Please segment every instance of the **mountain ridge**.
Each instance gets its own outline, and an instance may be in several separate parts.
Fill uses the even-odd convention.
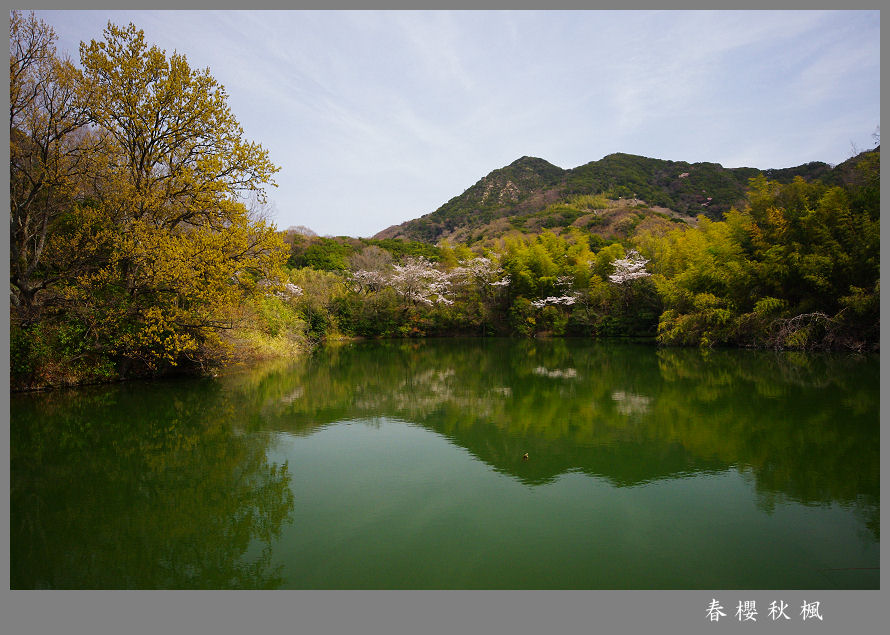
[[[442,239],[472,241],[504,234],[512,230],[531,231],[555,227],[585,227],[598,221],[595,207],[572,204],[581,197],[603,197],[609,201],[605,207],[648,211],[692,224],[700,213],[717,220],[731,208],[744,203],[749,180],[759,174],[785,184],[800,176],[809,181],[820,180],[831,185],[843,182],[846,165],[867,153],[879,151],[879,146],[835,166],[818,161],[785,168],[760,169],[749,167],[727,168],[718,163],[664,160],[624,153],[612,153],[574,168],[563,169],[539,157],[523,156],[503,167],[494,170],[432,212],[387,228],[374,235],[374,239],[398,238],[434,244]]]

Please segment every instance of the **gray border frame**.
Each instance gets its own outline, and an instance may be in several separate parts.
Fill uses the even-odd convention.
[[[101,635],[108,633],[210,633],[217,635],[232,633],[508,633],[512,635],[528,633],[687,633],[777,633],[781,635],[829,633],[881,633],[887,583],[882,574],[880,591],[709,590],[705,591],[138,591],[9,591],[9,392],[4,392],[2,417],[5,442],[0,447],[4,466],[0,494],[3,500],[2,531],[6,545],[2,560],[6,583],[0,591],[0,629],[13,634],[78,633]],[[612,1],[601,8],[570,0],[546,8],[544,2],[490,0],[480,3],[461,1],[424,5],[403,0],[300,2],[298,7],[277,1],[253,8],[320,9],[530,9],[659,8],[650,0],[628,7]],[[756,600],[759,612],[757,623],[740,623],[732,617],[738,601]],[[9,315],[4,311],[2,329],[3,381],[9,386]],[[791,620],[784,623],[769,621],[766,608],[773,599],[788,603]],[[820,601],[824,621],[801,621],[798,608],[805,601]],[[706,620],[706,609],[712,598],[718,598],[728,616],[716,624]],[[823,2],[782,2],[780,7],[759,2],[756,8],[810,9]],[[887,456],[887,412],[881,407],[881,458]],[[165,8],[239,8],[208,5],[205,0],[178,7],[167,1]],[[685,9],[717,8],[713,4],[681,1]],[[9,252],[9,233],[4,223],[0,243]],[[122,8],[119,3],[105,2],[89,8]],[[41,8],[66,8],[61,2],[43,2]],[[881,485],[887,487],[887,473],[882,469]],[[887,377],[881,355],[881,379]],[[3,171],[3,180],[8,192],[8,173]],[[3,258],[3,271],[8,274],[8,261]],[[886,549],[880,560],[886,566]]]

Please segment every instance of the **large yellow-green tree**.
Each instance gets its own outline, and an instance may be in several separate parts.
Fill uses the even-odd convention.
[[[200,365],[222,355],[219,333],[236,323],[242,302],[252,294],[268,292],[261,284],[276,279],[287,252],[275,228],[249,212],[245,200],[263,200],[276,170],[263,146],[247,141],[227,102],[227,94],[208,69],[192,70],[184,56],[147,45],[143,32],[131,24],[122,28],[109,23],[101,40],[80,44],[80,70],[56,57],[52,30],[40,21],[12,13],[10,34],[11,96],[22,105],[11,111],[13,194],[11,223],[18,246],[11,254],[13,304],[42,306],[43,332],[51,319],[79,337],[76,356],[102,356],[127,373],[127,366],[155,370],[189,360]],[[13,310],[14,321],[26,329],[31,325]],[[34,341],[37,335],[25,333],[19,340]]]

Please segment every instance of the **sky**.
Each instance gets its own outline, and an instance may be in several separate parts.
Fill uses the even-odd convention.
[[[42,11],[36,14],[56,30],[59,51],[79,60],[79,43],[102,39],[107,22],[141,27],[149,44],[185,55],[193,68],[207,69],[227,90],[230,108],[243,127],[245,139],[260,143],[280,169],[268,194],[273,220],[279,229],[304,225],[320,235],[371,236],[387,227],[430,213],[490,172],[525,156],[540,157],[562,168],[574,168],[617,151],[675,161],[720,163],[726,167],[785,168],[813,161],[840,163],[858,151],[873,148],[880,123],[880,12],[874,11]]]

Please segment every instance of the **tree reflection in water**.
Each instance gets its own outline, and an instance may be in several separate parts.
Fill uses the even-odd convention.
[[[578,471],[624,486],[734,468],[752,475],[764,509],[783,497],[809,505],[838,503],[860,512],[876,539],[879,534],[879,391],[877,357],[728,350],[658,349],[648,345],[561,339],[557,340],[443,340],[352,343],[325,349],[303,364],[272,369],[259,379],[255,374],[229,378],[233,385],[251,383],[264,402],[256,427],[305,434],[332,422],[385,416],[414,422],[441,434],[497,470],[533,485],[550,482],[563,473]],[[520,460],[527,451],[535,460]]]
[[[282,586],[283,575],[271,550],[293,517],[295,501],[287,464],[270,463],[270,449],[277,434],[310,435],[330,424],[388,419],[416,424],[448,440],[494,470],[533,489],[579,472],[621,488],[700,475],[740,472],[753,482],[761,511],[769,514],[785,500],[812,506],[840,506],[858,515],[875,541],[879,541],[879,360],[839,355],[659,349],[646,345],[582,340],[432,340],[428,341],[360,342],[323,348],[309,358],[237,372],[215,380],[138,384],[38,395],[13,395],[11,433],[11,587],[16,588],[265,588]]]
[[[266,458],[266,439],[261,435],[238,434],[237,404],[209,381],[126,385],[40,395],[20,395],[14,399],[11,432],[11,587],[18,588],[267,588],[280,585],[279,572],[270,566],[270,545],[294,507],[287,466],[270,464]],[[261,545],[258,553],[248,555],[248,546]]]

